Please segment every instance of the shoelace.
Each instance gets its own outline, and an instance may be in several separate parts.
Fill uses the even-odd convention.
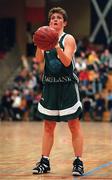
[[[83,166],[82,165],[76,164],[75,166],[74,164],[73,171],[73,172],[77,172],[81,174],[80,175],[83,173]]]
[[[78,164],[79,165],[74,165],[74,169],[77,169],[82,170],[83,168],[83,166]]]

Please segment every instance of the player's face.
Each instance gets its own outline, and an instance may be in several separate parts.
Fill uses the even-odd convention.
[[[59,31],[65,27],[66,26],[66,22],[65,22],[63,17],[62,14],[56,13],[52,14],[52,15],[50,19],[49,26],[57,30],[58,31]]]

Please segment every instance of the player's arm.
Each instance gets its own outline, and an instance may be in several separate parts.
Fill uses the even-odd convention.
[[[64,46],[64,51],[60,48],[59,43],[56,47],[57,53],[59,58],[64,65],[64,66],[68,67],[70,64],[72,60],[72,58],[74,54],[74,53],[76,50],[76,43],[74,37],[72,35],[68,35],[65,37]]]
[[[37,47],[35,56],[38,62],[42,62],[44,59],[44,55],[42,50]]]

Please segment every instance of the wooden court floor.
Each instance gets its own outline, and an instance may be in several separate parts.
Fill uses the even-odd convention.
[[[63,180],[61,179],[70,180],[80,180],[78,179],[92,180],[96,179],[105,180],[112,179],[112,124],[108,122],[81,122],[83,127],[84,135],[84,148],[83,159],[85,167],[85,173],[83,177],[75,177],[75,178],[71,175],[73,156],[73,150],[71,144],[71,139],[70,132],[67,126],[67,123],[58,123],[55,132],[55,140],[53,148],[51,154],[50,159],[52,170],[51,168],[51,173],[43,175],[32,175],[32,169],[35,165],[36,161],[38,161],[40,157],[41,152],[42,130],[43,122],[0,122],[0,180]]]

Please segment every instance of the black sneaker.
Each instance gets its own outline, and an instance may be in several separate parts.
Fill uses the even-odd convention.
[[[42,157],[40,161],[40,162],[37,163],[35,168],[32,170],[33,174],[42,174],[50,172],[50,164],[48,159],[43,157]]]
[[[83,163],[79,158],[76,158],[73,163],[73,167],[72,174],[74,176],[82,176],[84,174],[84,170]]]

